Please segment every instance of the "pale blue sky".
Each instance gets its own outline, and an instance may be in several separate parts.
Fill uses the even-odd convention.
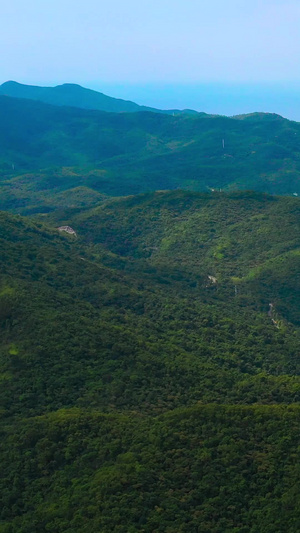
[[[30,84],[53,85],[65,82],[73,82],[98,89],[122,85],[133,86],[149,84],[188,84],[194,86],[204,83],[289,83],[300,84],[300,37],[300,0],[108,0],[2,0],[0,24],[1,76],[0,83],[10,79]],[[187,100],[185,107],[193,107]]]
[[[215,81],[249,81],[294,80],[300,78],[299,64],[300,56],[300,0],[108,0],[1,0],[0,40],[1,52],[1,76],[3,80],[14,78],[28,82],[60,82],[68,80],[84,82],[119,81],[137,82],[142,81],[184,82]]]

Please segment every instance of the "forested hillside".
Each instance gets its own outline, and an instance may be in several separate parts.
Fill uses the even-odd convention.
[[[7,427],[2,442],[4,461],[0,483],[4,485],[2,515],[5,521],[0,532],[41,533],[90,532],[94,533],[161,532],[173,533],[202,531],[206,533],[234,532],[295,533],[299,532],[299,406],[256,406],[250,407],[205,405],[187,409],[180,409],[153,419],[138,416],[108,415],[80,409],[64,410],[25,421],[16,435],[14,427]]]
[[[167,115],[147,112],[122,114],[53,106],[34,101],[0,96],[0,208],[23,214],[52,211],[63,204],[67,207],[81,207],[97,203],[99,193],[114,196],[133,194],[149,191],[181,188],[193,190],[250,189],[276,194],[300,194],[299,183],[300,125],[273,114],[256,114],[232,118],[202,114],[192,115]]]
[[[299,229],[300,199],[245,192],[227,194],[172,191],[113,199],[100,196],[98,207],[65,208],[64,202],[52,213],[27,218],[1,212],[0,228],[1,422],[1,533],[162,532],[191,532],[296,533],[299,529],[299,408],[300,392],[299,359],[300,322]],[[57,231],[60,225],[71,225],[77,236]]]
[[[162,268],[170,274],[180,272],[180,276],[206,280],[210,276],[216,279],[215,285],[219,292],[225,290],[242,300],[246,294],[255,292],[265,306],[272,301],[289,319],[300,324],[299,303],[300,237],[300,199],[277,197],[248,192],[199,194],[177,191],[148,194],[105,202],[95,209],[83,211],[56,212],[53,216],[66,223],[70,220],[80,231],[81,238],[93,248],[99,243],[123,257],[146,260],[152,267]]]

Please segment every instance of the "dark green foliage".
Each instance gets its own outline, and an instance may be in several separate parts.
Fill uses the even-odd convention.
[[[300,522],[298,501],[299,487],[299,402],[300,398],[299,355],[299,199],[252,193],[192,193],[175,190],[113,200],[100,197],[101,204],[92,209],[71,206],[36,218],[0,213],[0,381],[1,422],[0,533],[93,533],[176,532],[298,533]],[[78,237],[58,232],[57,225],[72,225]],[[87,190],[74,191],[75,199],[89,205]]]
[[[2,519],[6,523],[0,529],[2,533],[85,532],[97,533],[158,532],[197,532],[218,533],[222,532],[267,533],[297,533],[300,521],[298,501],[299,475],[299,407],[240,407],[208,405],[175,411],[171,414],[153,419],[117,415],[109,416],[100,413],[75,409],[59,411],[50,415],[23,421],[16,436],[10,425],[4,428],[2,441],[3,457],[9,468],[5,468],[1,477]]]
[[[197,284],[207,283],[209,275],[217,278],[218,297],[230,290],[232,295],[236,286],[237,296],[233,299],[242,305],[243,299],[252,294],[263,310],[271,302],[290,320],[300,324],[299,304],[300,292],[300,233],[300,201],[296,198],[278,198],[251,192],[202,194],[177,191],[143,195],[107,202],[93,210],[79,213],[69,213],[69,218],[62,220],[72,220],[86,242],[100,243],[113,252],[122,256],[146,260],[152,266],[170,272],[176,272]]]

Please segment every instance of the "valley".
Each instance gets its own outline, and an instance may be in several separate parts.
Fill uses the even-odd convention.
[[[200,533],[297,533],[299,529],[300,341],[300,255],[299,124],[275,115],[259,114],[231,118],[196,114],[167,114],[150,112],[114,113],[53,105],[28,99],[0,96],[0,368],[1,462],[0,493],[0,533]]]

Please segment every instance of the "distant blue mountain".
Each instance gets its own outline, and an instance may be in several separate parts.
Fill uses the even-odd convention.
[[[159,109],[145,106],[141,106],[131,101],[124,100],[110,97],[100,92],[85,88],[79,85],[68,83],[54,87],[45,87],[26,85],[18,83],[14,81],[10,81],[3,83],[0,87],[0,95],[42,101],[42,102],[58,106],[67,106],[111,112],[122,113],[146,111],[168,114],[192,113],[196,114],[196,111],[186,110],[182,111],[176,110],[168,110],[164,111]]]

